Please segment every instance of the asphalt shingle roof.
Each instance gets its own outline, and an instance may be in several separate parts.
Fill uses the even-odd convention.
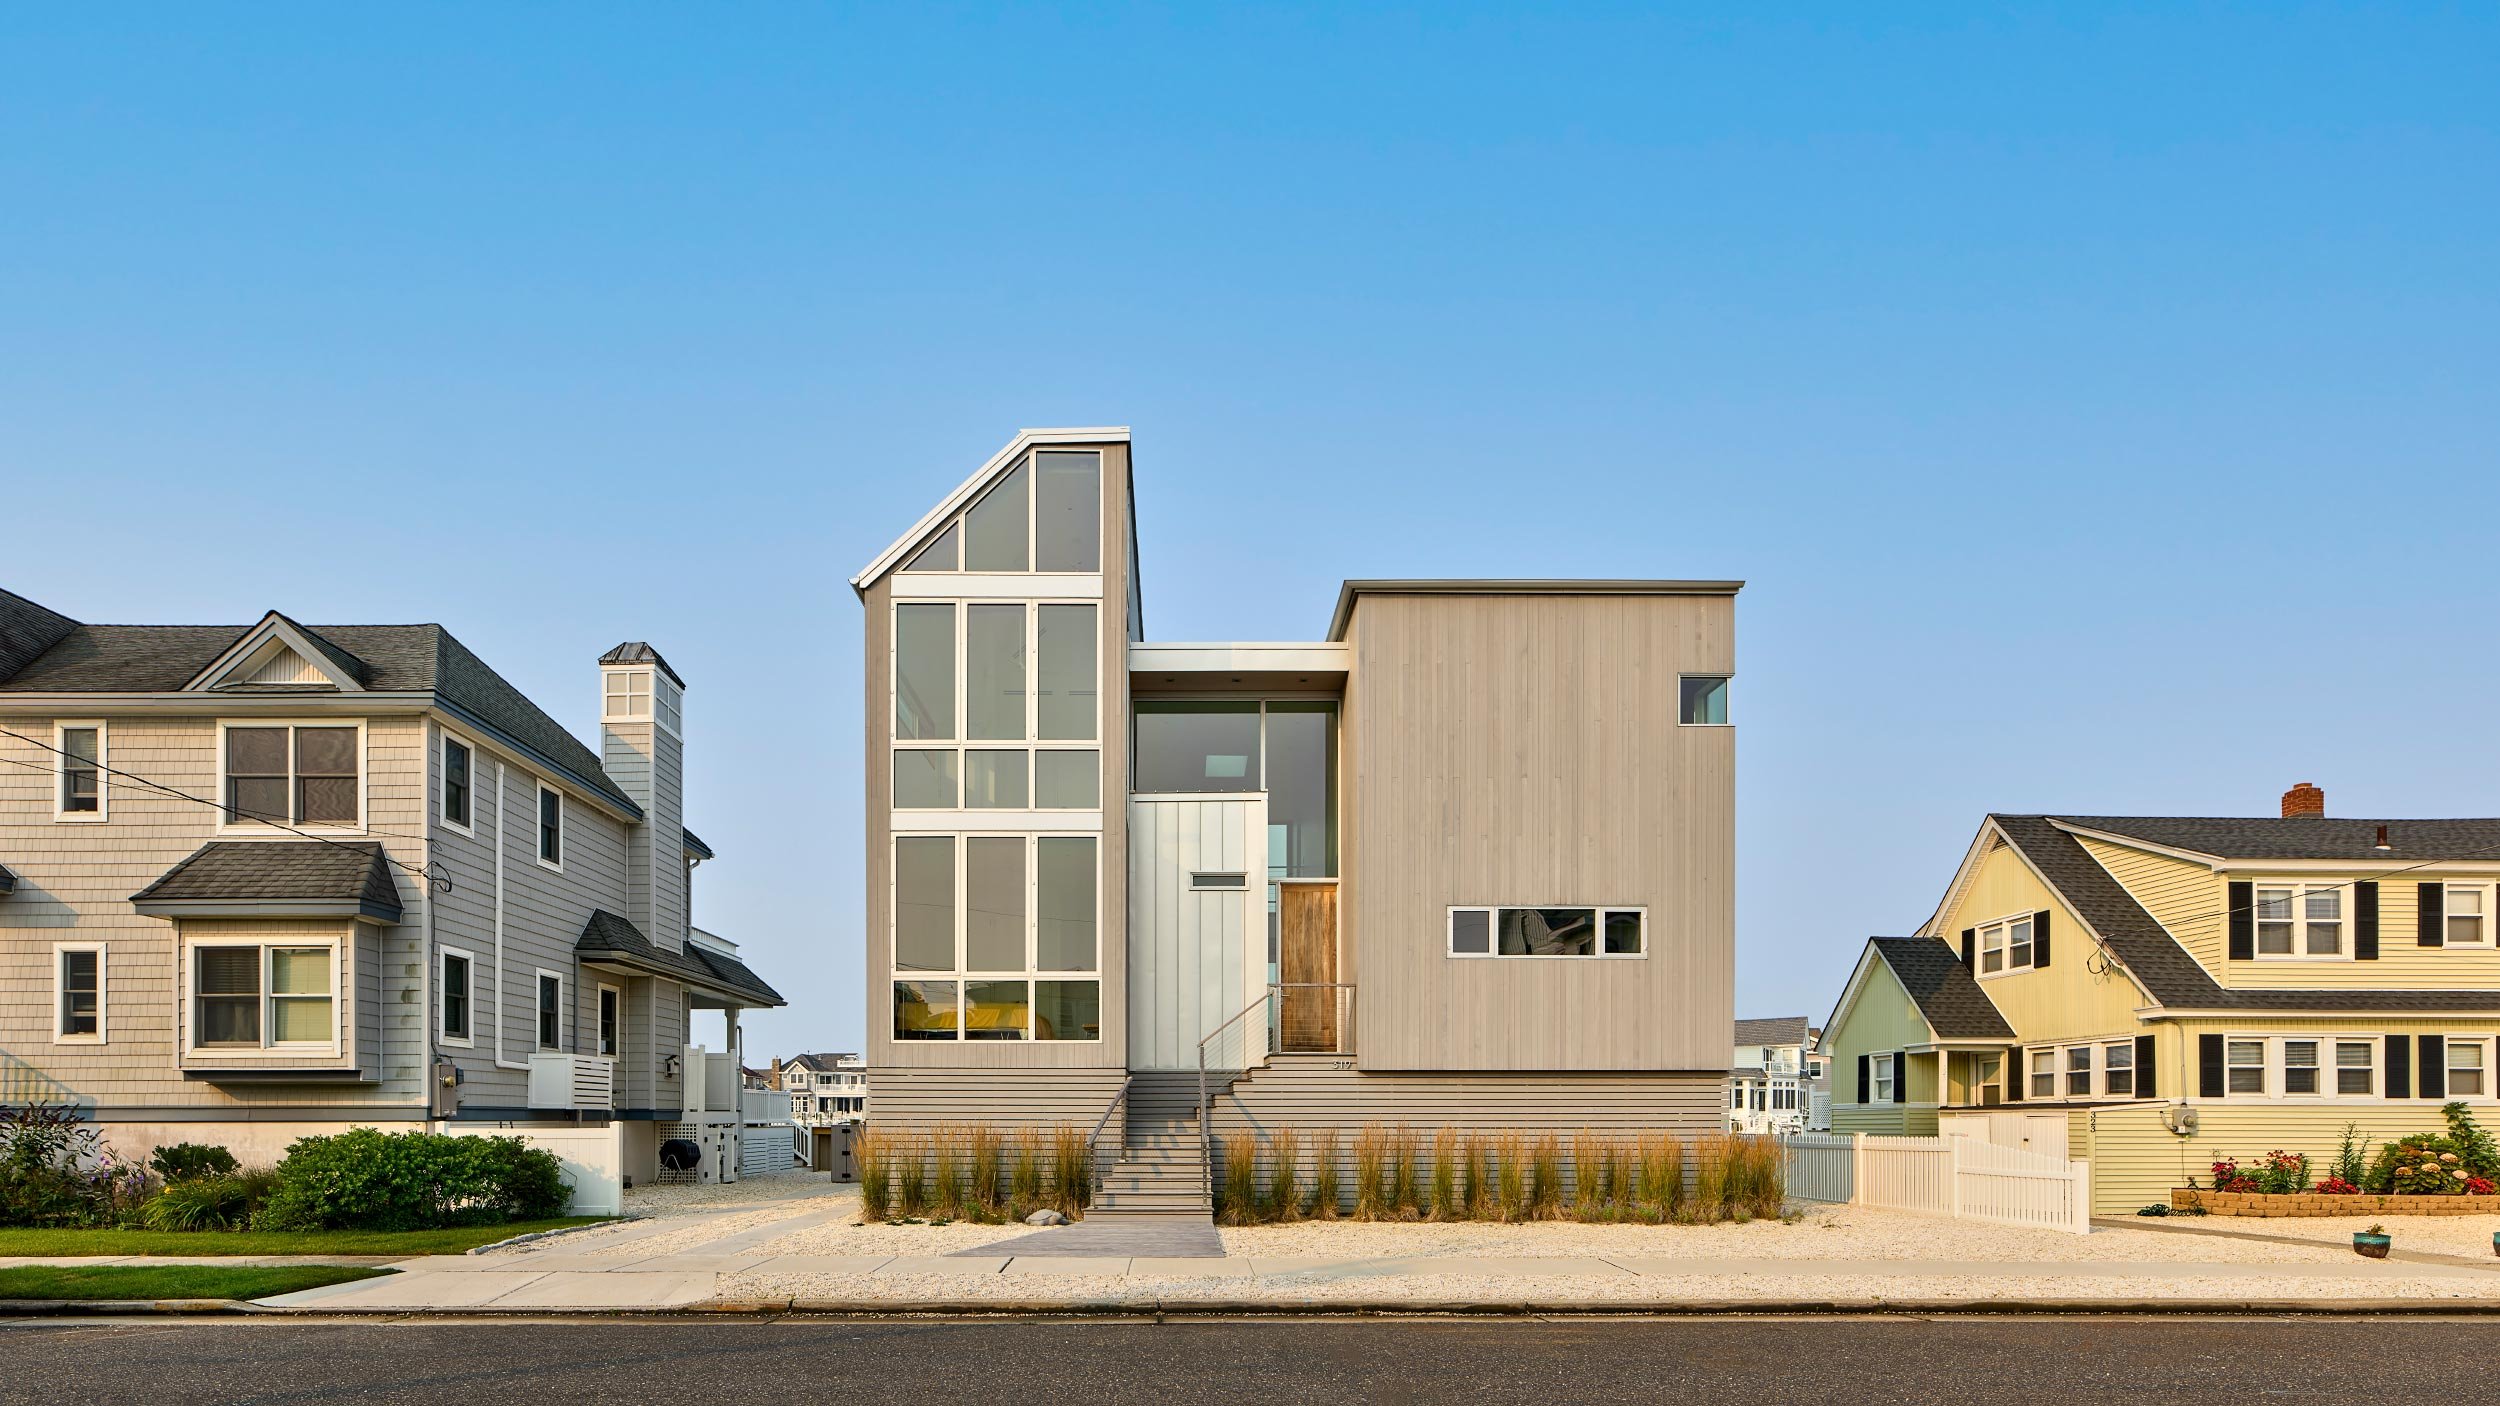
[[[2460,855],[2480,825],[2500,832],[2497,821],[2388,821],[2159,819],[1998,814],[1990,819],[2095,932],[2159,1004],[2171,1008],[2276,1012],[2433,1013],[2500,1010],[2500,990],[2324,989],[2225,989],[2069,834],[2051,820],[2182,848],[2200,848],[2158,836],[2202,835],[2208,844],[2227,843],[2237,834],[2242,845],[2308,846],[2311,852],[2226,853],[2208,848],[2199,851],[2229,858],[2354,858],[2398,864]],[[2371,843],[2359,852],[2333,850],[2346,840],[2331,832],[2309,841],[2296,832],[2299,826],[2367,826]],[[2391,848],[2403,827],[2413,845],[2447,844],[2457,851],[2441,854],[2376,851],[2374,835],[2379,824],[2389,825]],[[2294,833],[2265,839],[2276,828]]]
[[[657,947],[629,920],[605,909],[593,911],[574,948],[577,958],[614,961],[735,995],[751,1004],[777,1006],[787,1004],[778,992],[738,959],[690,943],[679,953]]]
[[[1809,1016],[1739,1019],[1735,1021],[1733,1043],[1740,1046],[1802,1044],[1806,1039],[1810,1024]]]
[[[315,900],[356,903],[366,912],[390,922],[398,920],[403,910],[383,845],[369,841],[267,841],[216,841],[205,844],[135,895],[130,901]]]
[[[1871,943],[1941,1039],[2014,1039],[2013,1029],[1960,960],[1957,952],[1939,940],[1928,938],[1876,937]]]
[[[341,667],[359,675],[364,687],[377,692],[435,693],[449,709],[544,760],[568,778],[595,791],[626,812],[639,815],[639,808],[605,772],[596,754],[438,624],[296,626]],[[0,679],[0,693],[167,693],[179,691],[254,626],[75,625]],[[0,664],[8,663],[13,618],[29,640],[39,633],[18,597],[0,601]]]
[[[2384,820],[2305,817],[2298,818],[2132,817],[2057,816],[2064,823],[2226,859],[2350,859],[2399,863],[2500,856],[2500,818]],[[2379,850],[2376,838],[2384,827],[2389,848]]]

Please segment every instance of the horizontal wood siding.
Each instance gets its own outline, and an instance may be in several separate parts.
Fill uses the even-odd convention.
[[[1355,651],[1345,716],[1344,978],[1357,984],[1358,1057],[1364,1070],[1724,1070],[1733,1015],[1733,730],[1677,724],[1679,675],[1733,673],[1733,600],[1725,597],[1380,595],[1364,596],[1348,632]],[[1451,905],[1542,905],[1559,903],[1645,905],[1650,917],[1644,959],[1467,960],[1447,955],[1446,912]]]
[[[2124,1216],[2148,1204],[2168,1204],[2170,1191],[2190,1183],[2211,1186],[2211,1164],[2223,1158],[2236,1158],[2244,1168],[2276,1149],[2308,1155],[2313,1180],[2331,1175],[2343,1128],[2356,1123],[2367,1156],[2374,1159],[2381,1145],[2415,1133],[2445,1133],[2437,1099],[2402,1104],[2268,1105],[2207,1100],[2197,1102],[2198,1126],[2193,1136],[2179,1137],[2163,1125],[2160,1105],[2135,1105],[2071,1111],[2069,1126],[2069,1154],[2092,1163],[2093,1213]],[[2500,1103],[2485,1098],[2471,1103],[2474,1116],[2487,1129],[2500,1122]]]
[[[1119,1095],[1125,1075],[1117,1070],[933,1070],[877,1068],[868,1071],[870,1121],[878,1129],[922,1129],[940,1123],[984,1122],[1003,1127],[1070,1125],[1089,1131]],[[1108,1136],[1116,1138],[1120,1127],[1116,1119]]]

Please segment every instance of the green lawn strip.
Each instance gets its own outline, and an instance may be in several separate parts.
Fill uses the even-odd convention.
[[[136,1266],[20,1267],[0,1269],[0,1300],[80,1300],[255,1299],[371,1277],[392,1271],[366,1266],[171,1266]]]
[[[346,1231],[279,1232],[263,1231],[166,1232],[142,1230],[18,1228],[0,1230],[0,1257],[48,1257],[158,1255],[176,1256],[373,1255],[409,1256],[464,1253],[468,1249],[528,1233],[599,1222],[601,1217],[570,1217],[482,1226],[406,1232]]]

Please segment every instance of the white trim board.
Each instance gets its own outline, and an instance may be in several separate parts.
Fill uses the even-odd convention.
[[[854,590],[864,593],[872,583],[896,566],[923,538],[969,502],[1030,448],[1047,445],[1129,443],[1131,430],[1127,426],[1110,427],[1025,428],[851,579]]]

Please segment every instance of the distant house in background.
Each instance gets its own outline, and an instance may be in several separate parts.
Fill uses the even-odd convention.
[[[1813,1123],[1816,1096],[1822,1096],[1824,1121],[1828,1123],[1828,1095],[1823,1057],[1809,1052],[1820,1033],[1805,1016],[1737,1020],[1735,1032],[1727,1124],[1730,1131],[1745,1133],[1799,1132]]]
[[[777,1086],[789,1094],[793,1122],[802,1127],[813,1128],[865,1121],[868,1097],[866,1062],[858,1053],[820,1053],[799,1055],[774,1065]]]
[[[735,1068],[740,1010],[782,1000],[724,941],[691,926],[692,871],[713,852],[681,823],[684,683],[649,644],[618,644],[581,681],[599,709],[599,746],[588,746],[437,624],[306,626],[274,611],[247,625],[90,625],[0,590],[0,864],[15,876],[0,900],[0,1101],[73,1103],[129,1158],[174,1141],[220,1142],[248,1164],[274,1162],[294,1138],[356,1126],[563,1133],[566,1145],[600,1143],[603,1180],[656,1177],[660,1140],[683,1136],[711,1148],[701,1175],[736,1175]],[[689,1026],[698,1009],[724,1012],[729,1053],[693,1049]]]
[[[2322,792],[2305,782],[2284,795],[2279,817],[2138,817],[1990,814],[1959,863],[1936,913],[1913,935],[1869,941],[1819,1045],[1836,1067],[1835,1131],[1921,1135],[1954,1132],[2091,1162],[2094,1210],[2105,1215],[2157,1202],[2217,1159],[2301,1151],[2323,1175],[2348,1124],[2370,1145],[2441,1126],[2440,1105],[2458,1099],[2491,1119],[2500,1067],[2500,819],[2330,819]]]

